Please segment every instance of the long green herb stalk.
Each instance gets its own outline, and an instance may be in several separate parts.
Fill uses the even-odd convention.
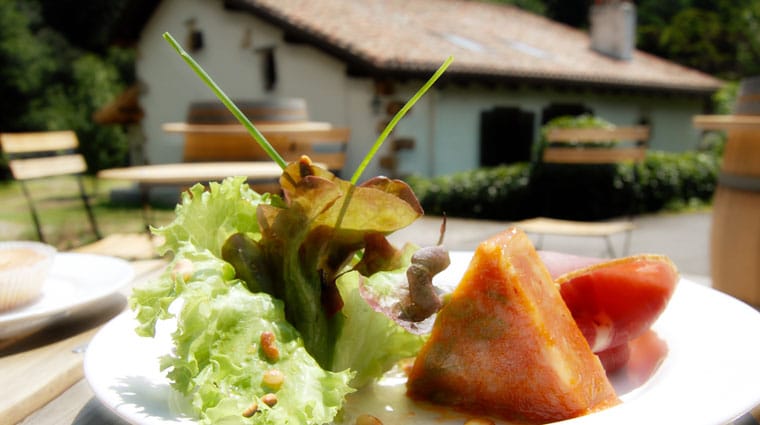
[[[163,36],[172,46],[183,59],[193,70],[211,89],[219,99],[248,131],[254,139],[273,161],[277,163],[283,170],[288,165],[255,126],[203,69],[181,46],[167,31]],[[453,57],[449,56],[430,78],[406,103],[394,116],[376,140],[371,148],[355,171],[350,180],[351,184],[356,184],[364,171],[399,121],[430,88],[446,70],[453,61]]]

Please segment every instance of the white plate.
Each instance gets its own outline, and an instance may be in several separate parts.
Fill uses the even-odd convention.
[[[679,283],[670,303],[653,328],[668,345],[668,355],[654,375],[640,387],[621,395],[622,404],[597,413],[563,422],[572,425],[680,423],[713,425],[731,421],[760,403],[760,314],[742,302],[704,286],[682,279]],[[160,372],[157,358],[171,350],[171,342],[165,334],[155,339],[137,337],[133,330],[136,324],[130,313],[124,313],[107,324],[90,343],[85,358],[85,375],[96,396],[109,408],[128,421],[142,425],[160,425],[193,423],[192,414],[183,400],[172,390],[168,381]],[[370,413],[381,418],[385,424],[463,424],[465,417],[451,412],[424,408],[404,398],[404,379],[390,374],[379,382],[352,395],[346,405],[346,424],[357,414]],[[452,252],[452,266],[436,279],[440,285],[449,288],[455,284],[468,264],[471,253]]]
[[[86,309],[96,302],[117,291],[134,278],[134,270],[129,263],[121,259],[101,255],[70,253],[57,253],[49,275],[42,287],[42,294],[36,301],[23,307],[0,313],[0,339],[34,331],[79,311]]]

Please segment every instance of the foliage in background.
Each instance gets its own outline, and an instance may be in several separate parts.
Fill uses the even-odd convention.
[[[42,17],[48,26],[65,35],[69,42],[83,49],[94,52],[103,53],[109,48],[119,29],[121,16],[127,9],[131,0],[38,0],[41,5]]]
[[[9,132],[73,129],[80,138],[82,149],[91,171],[124,164],[127,158],[129,142],[125,130],[117,125],[99,125],[93,122],[92,114],[117,96],[134,80],[134,53],[128,49],[101,45],[98,50],[88,50],[71,43],[64,34],[51,27],[44,21],[42,3],[34,0],[0,0],[0,132]]]
[[[672,2],[664,2],[656,0],[637,1],[638,19],[638,35],[637,46],[644,50],[680,63],[723,78],[733,80],[760,73],[760,2],[756,0],[683,0]]]
[[[712,102],[714,106],[714,113],[726,115],[732,114],[736,103],[739,87],[739,82],[734,81],[724,84],[722,88],[715,93],[712,98]]]
[[[524,10],[526,10],[539,15],[546,15],[547,8],[544,0],[485,0],[494,3],[510,4]]]

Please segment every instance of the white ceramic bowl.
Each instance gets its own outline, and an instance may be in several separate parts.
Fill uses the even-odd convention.
[[[12,241],[8,242],[0,242],[0,312],[23,306],[32,302],[40,296],[43,285],[50,271],[57,251],[55,247],[43,243],[30,241]]]

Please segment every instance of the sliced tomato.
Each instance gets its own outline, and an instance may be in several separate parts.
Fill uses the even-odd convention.
[[[556,277],[555,281],[559,286],[562,297],[571,312],[578,326],[594,352],[599,353],[613,347],[619,346],[646,332],[665,308],[675,288],[678,278],[678,273],[675,266],[666,255],[642,254],[596,263]]]
[[[654,331],[649,330],[641,335],[629,342],[630,350],[630,358],[626,365],[625,372],[630,383],[635,386],[640,385],[648,380],[656,371],[664,359],[668,351],[667,345]]]
[[[608,375],[617,371],[624,367],[629,361],[631,354],[631,348],[628,342],[627,342],[618,346],[609,348],[596,354],[597,355],[605,371]]]
[[[665,341],[660,338],[655,332],[650,329],[624,345],[628,348],[628,359],[623,368],[619,367],[613,370],[606,370],[609,377],[615,382],[615,386],[619,393],[624,393],[639,387],[647,381],[655,374],[668,352],[668,347]],[[612,352],[618,348],[611,348],[603,353]],[[604,360],[602,360],[602,354],[598,354],[604,365]]]

